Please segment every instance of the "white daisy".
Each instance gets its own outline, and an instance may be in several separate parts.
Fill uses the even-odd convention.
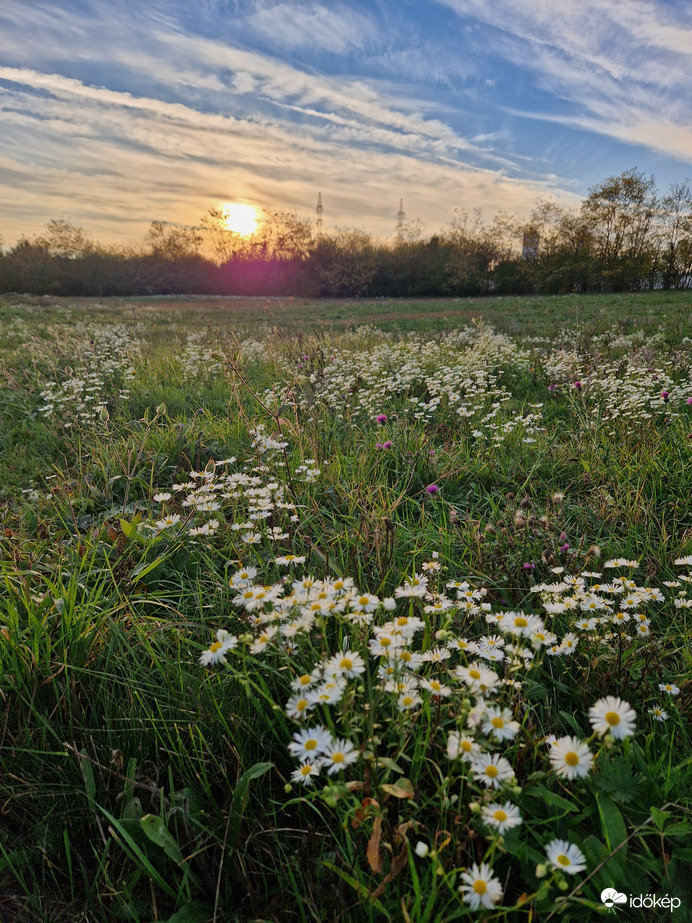
[[[635,728],[636,714],[629,704],[616,697],[608,696],[597,701],[589,710],[589,719],[595,733],[602,737],[608,732],[616,739],[621,739],[633,735]]]
[[[482,818],[487,824],[495,829],[500,834],[521,824],[522,820],[519,809],[508,801],[501,805],[497,804],[492,804],[483,806],[482,811]]]
[[[593,763],[593,755],[587,745],[574,737],[566,736],[555,740],[552,744],[549,755],[552,769],[559,775],[569,780],[588,776]]]
[[[512,712],[508,708],[494,707],[490,707],[485,712],[483,718],[483,729],[484,733],[491,735],[495,740],[500,741],[513,739],[521,728],[517,721],[513,720]]]
[[[322,762],[325,767],[328,774],[332,775],[342,770],[348,765],[356,761],[358,757],[358,751],[353,743],[344,739],[338,739],[333,741],[325,750],[322,757]]]
[[[223,629],[219,629],[216,634],[216,641],[211,644],[208,650],[203,651],[199,659],[200,663],[205,666],[211,665],[217,663],[226,663],[226,653],[236,647],[238,641],[237,637],[229,634],[229,632]]]
[[[548,860],[554,868],[569,874],[573,874],[582,871],[586,868],[586,860],[580,849],[575,845],[566,841],[558,839],[553,839],[546,847],[546,853]]]
[[[463,899],[473,910],[480,907],[491,908],[496,903],[501,900],[503,891],[501,883],[492,873],[491,867],[484,862],[479,867],[475,862],[471,868],[461,875],[463,883],[459,888]]]
[[[502,783],[512,781],[515,777],[514,770],[507,760],[497,754],[478,754],[471,757],[471,770],[475,778],[488,787],[501,787]]]
[[[307,761],[314,760],[316,756],[321,755],[332,742],[332,738],[330,733],[324,725],[317,725],[310,728],[304,728],[293,734],[293,740],[287,747],[293,756],[301,761]]]
[[[307,786],[313,785],[313,778],[319,775],[320,767],[320,760],[311,762],[303,762],[291,775],[292,781],[301,783]]]

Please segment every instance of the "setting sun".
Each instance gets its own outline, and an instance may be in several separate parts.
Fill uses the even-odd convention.
[[[252,206],[238,203],[226,203],[223,208],[223,212],[225,219],[225,225],[228,230],[236,233],[242,236],[248,236],[254,233],[257,229],[258,221],[256,209]]]

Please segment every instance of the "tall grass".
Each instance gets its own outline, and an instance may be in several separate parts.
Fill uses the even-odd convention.
[[[0,677],[3,713],[0,737],[0,918],[10,920],[281,921],[595,918],[607,914],[602,889],[679,899],[672,919],[684,919],[690,895],[689,564],[692,547],[692,386],[687,302],[670,300],[666,314],[651,295],[641,299],[489,301],[467,310],[495,321],[436,332],[440,304],[404,306],[401,322],[341,330],[336,314],[376,320],[383,305],[323,306],[327,326],[311,327],[308,306],[283,305],[283,330],[244,314],[245,329],[229,326],[220,305],[1,305],[5,335],[2,347]],[[298,720],[286,711],[293,681],[315,671],[308,690],[327,680],[326,663],[346,651],[361,658],[363,670],[344,677],[338,699]],[[295,734],[324,726],[324,740],[353,746],[345,771],[328,774],[324,748],[316,778],[301,778]],[[459,679],[480,657],[456,648],[445,661],[438,650],[503,636],[504,662],[484,661],[500,680],[486,693]],[[470,736],[481,753],[501,753],[514,773],[503,788],[491,789],[455,749],[455,735]],[[636,730],[622,738],[595,732],[588,710],[606,696],[618,697],[636,712]],[[550,734],[586,742],[594,764],[581,778],[558,774],[550,757]],[[421,662],[373,655],[373,644],[394,616],[421,619],[422,627],[399,648]],[[575,627],[586,609],[559,608],[571,589],[537,589],[579,576],[591,596],[608,602],[591,627]],[[555,839],[573,843],[586,869],[571,875],[552,866],[545,849]],[[517,611],[538,620],[555,642],[504,633],[502,618]],[[474,869],[497,881],[498,898],[475,910],[467,888]],[[483,810],[510,802],[523,822],[498,836]],[[482,727],[492,708],[508,709],[518,728],[503,741]],[[415,575],[428,581],[426,595],[394,596]],[[596,586],[623,578],[637,602]],[[306,586],[290,604],[291,583],[310,577],[323,595]],[[242,604],[246,587],[269,594],[265,602]],[[548,653],[573,633],[576,653]],[[388,687],[377,671],[388,662],[392,668]],[[223,654],[221,629],[236,640]],[[357,593],[334,585],[351,577]],[[636,634],[637,614],[651,630]],[[615,611],[630,619],[614,628]]]

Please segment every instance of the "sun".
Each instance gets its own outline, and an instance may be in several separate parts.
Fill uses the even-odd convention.
[[[252,234],[256,231],[258,225],[258,221],[256,209],[252,206],[239,203],[226,203],[222,209],[224,217],[226,229],[235,233],[241,236],[248,236]]]

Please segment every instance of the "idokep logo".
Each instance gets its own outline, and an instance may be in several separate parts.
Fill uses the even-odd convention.
[[[658,896],[654,894],[638,895],[629,897],[613,888],[606,888],[601,893],[601,902],[609,909],[618,910],[620,905],[637,908],[670,910],[671,913],[682,905],[681,899],[670,895]]]
[[[601,900],[607,908],[612,908],[616,905],[627,904],[628,900],[627,896],[613,888],[606,888],[601,893]]]

